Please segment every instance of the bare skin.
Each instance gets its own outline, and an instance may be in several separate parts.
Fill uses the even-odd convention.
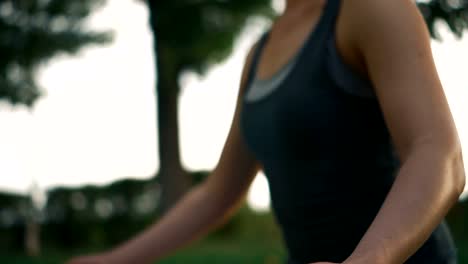
[[[369,78],[372,82],[389,130],[401,160],[402,165],[395,182],[380,211],[351,256],[343,264],[401,264],[419,248],[457,200],[463,190],[465,178],[458,135],[432,58],[429,35],[418,11],[410,0],[345,0],[342,4],[335,31],[337,48],[344,61],[357,73]],[[67,264],[150,263],[159,260],[197,238],[203,236],[232,214],[242,200],[254,176],[262,166],[249,151],[241,136],[239,127],[240,99],[245,89],[246,76],[252,56],[251,51],[244,66],[237,105],[231,128],[218,164],[205,182],[185,196],[167,215],[134,238],[111,250],[97,255],[74,258]],[[297,51],[318,20],[326,0],[288,0],[286,10],[273,26],[270,38],[261,55],[257,73],[261,79],[270,77],[283,66]],[[318,262],[317,264],[334,264],[330,262]]]

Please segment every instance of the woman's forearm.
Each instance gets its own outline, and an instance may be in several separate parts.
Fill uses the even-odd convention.
[[[353,253],[345,263],[354,264],[378,264],[400,264],[405,262],[428,238],[437,225],[441,222],[448,211],[458,199],[464,184],[464,172],[461,154],[448,154],[439,148],[428,145],[415,149],[405,160],[391,189],[378,214]]]
[[[109,262],[117,264],[120,263],[150,263],[163,257],[175,251],[175,250],[206,233],[224,220],[230,208],[229,204],[221,203],[222,197],[214,197],[209,191],[206,184],[201,184],[193,189],[176,204],[174,208],[170,211],[156,223],[151,226],[134,238],[113,250],[108,254]]]

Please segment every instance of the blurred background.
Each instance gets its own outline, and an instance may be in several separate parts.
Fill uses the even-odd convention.
[[[249,48],[284,8],[284,0],[203,0],[199,1],[179,0],[158,1],[116,0],[0,0],[0,233],[0,263],[60,263],[74,255],[107,249],[123,241],[153,222],[192,186],[200,182],[214,167],[219,157],[231,123],[243,63]],[[245,204],[232,220],[212,234],[166,259],[162,263],[283,263],[284,251],[279,232],[271,214],[268,187],[265,177],[260,172],[251,187]],[[433,53],[460,135],[464,151],[468,153],[468,119],[462,115],[468,112],[468,38],[465,33],[468,26],[468,0],[431,0],[417,2],[431,32]],[[465,193],[447,217],[460,252],[460,263],[468,263],[468,201],[464,200]]]

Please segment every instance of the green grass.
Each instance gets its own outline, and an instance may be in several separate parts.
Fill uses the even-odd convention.
[[[226,264],[283,264],[285,255],[282,247],[275,243],[261,243],[253,241],[238,241],[214,239],[210,239],[199,242],[180,251],[175,255],[158,262],[158,264],[215,264],[219,263]],[[0,256],[0,263],[5,264],[55,264],[64,263],[70,256],[76,254],[58,253],[51,253],[39,258],[31,258],[24,256],[8,256],[6,255]],[[468,252],[464,250],[459,250],[459,264],[468,264]],[[466,245],[460,245],[460,248],[467,248]]]
[[[179,251],[174,255],[162,260],[158,264],[236,264],[284,264],[285,254],[284,248],[281,242],[280,233],[275,223],[271,214],[254,214],[243,209],[242,215],[235,218],[231,225],[228,225],[206,239],[197,242]],[[96,248],[81,248],[81,249],[62,251],[45,250],[41,257],[37,258],[0,253],[0,264],[56,264],[63,263],[72,256],[92,253],[100,250]],[[468,241],[463,237],[458,237],[464,241],[457,241],[456,243],[459,249],[459,264],[468,264]]]
[[[284,252],[282,248],[266,244],[262,244],[253,242],[218,241],[206,241],[183,250],[176,255],[168,258],[159,263],[165,264],[188,263],[198,264],[207,263],[211,263],[236,264],[240,263],[251,264],[279,264],[284,262]]]
[[[213,239],[199,242],[180,251],[175,255],[169,257],[157,263],[160,264],[178,264],[182,263],[193,264],[214,264],[218,263],[229,264],[282,264],[284,259],[284,252],[282,247],[278,245],[272,245],[271,243],[247,242]],[[54,264],[63,263],[69,256],[74,254],[68,254],[64,252],[63,254],[59,253],[50,253],[38,258],[31,258],[24,256],[10,256],[6,255],[0,256],[0,263],[11,264]]]

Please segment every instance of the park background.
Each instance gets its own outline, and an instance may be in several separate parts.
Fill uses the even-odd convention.
[[[167,1],[157,6],[156,1],[149,2],[132,0],[82,1],[78,4],[62,0],[13,1],[1,0],[0,5],[0,53],[2,57],[0,97],[0,180],[0,263],[61,263],[70,256],[106,249],[124,240],[158,218],[162,208],[167,208],[191,186],[204,178],[217,162],[232,119],[242,65],[249,48],[270,24],[273,16],[284,8],[284,1]],[[285,254],[279,232],[270,211],[268,187],[264,175],[259,173],[249,192],[246,203],[231,221],[217,231],[161,263],[282,263]],[[468,22],[467,1],[418,1],[433,34],[433,53],[460,135],[464,150],[468,151],[468,119],[462,115],[468,112],[468,95],[468,37],[462,37]],[[463,198],[449,213],[448,220],[457,242],[462,263],[468,263],[468,203]],[[157,55],[177,51],[181,58]],[[165,88],[158,87],[160,76],[166,76]],[[161,16],[161,25],[169,27],[157,28],[155,14]],[[170,185],[171,191],[172,195],[163,195],[162,188]],[[183,65],[168,70],[175,60]],[[160,51],[164,43],[171,49]],[[164,65],[165,72],[155,65]]]

